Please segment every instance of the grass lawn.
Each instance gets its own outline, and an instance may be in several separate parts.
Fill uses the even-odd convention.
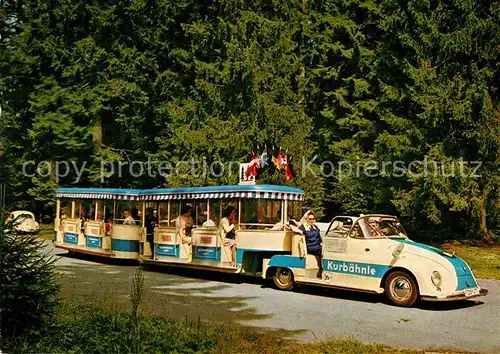
[[[500,280],[500,245],[486,245],[478,246],[460,243],[458,242],[449,242],[440,245],[440,248],[450,253],[456,252],[456,255],[464,259],[469,264],[473,271],[474,275],[478,278],[493,279]]]
[[[39,337],[28,336],[5,343],[5,349],[12,352],[21,353],[43,352],[58,353],[70,352],[75,353],[167,353],[171,352],[180,353],[302,353],[306,354],[323,353],[369,354],[374,353],[426,353],[422,351],[397,349],[375,344],[363,344],[353,339],[335,339],[310,343],[300,343],[296,341],[284,339],[281,335],[271,330],[261,330],[236,326],[208,325],[185,320],[171,320],[167,318],[155,316],[140,316],[136,319],[130,312],[115,312],[94,307],[64,301],[59,309],[55,323],[42,330]],[[432,352],[446,353],[450,352],[432,350]]]

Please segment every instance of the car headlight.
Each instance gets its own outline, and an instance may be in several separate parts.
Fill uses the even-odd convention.
[[[432,281],[434,285],[438,287],[441,286],[442,280],[441,274],[437,271],[433,271],[431,278]]]

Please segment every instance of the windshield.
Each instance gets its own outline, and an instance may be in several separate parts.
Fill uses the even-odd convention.
[[[403,227],[397,218],[383,217],[368,217],[362,220],[366,224],[366,228],[365,237],[399,237],[408,238],[408,237]]]

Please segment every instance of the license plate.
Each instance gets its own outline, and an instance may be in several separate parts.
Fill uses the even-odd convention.
[[[468,297],[475,296],[480,294],[480,292],[479,288],[476,288],[472,289],[468,289],[464,290],[464,293],[466,297]]]

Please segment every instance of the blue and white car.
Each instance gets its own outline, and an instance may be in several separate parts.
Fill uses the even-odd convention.
[[[352,216],[343,216],[335,217],[323,237],[321,263],[323,270],[318,277],[318,261],[315,256],[307,255],[304,236],[295,233],[291,254],[272,257],[267,263],[266,276],[272,275],[275,284],[279,289],[288,290],[292,288],[294,283],[312,284],[381,294],[384,293],[390,302],[399,306],[411,306],[419,299],[431,301],[447,301],[468,299],[487,294],[487,290],[480,288],[469,265],[463,260],[455,255],[427,245],[410,240],[396,216],[374,214],[356,217]]]

